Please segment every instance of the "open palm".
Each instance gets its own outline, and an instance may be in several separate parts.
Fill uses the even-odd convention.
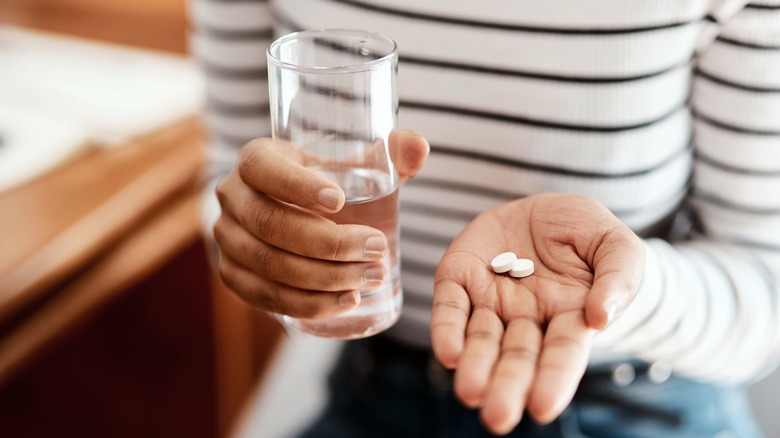
[[[644,266],[644,250],[641,241],[605,208],[592,199],[575,195],[542,194],[507,203],[480,215],[453,241],[441,261],[436,274],[431,330],[434,352],[444,365],[455,369],[455,393],[466,406],[481,408],[481,418],[486,427],[496,433],[507,433],[519,422],[526,407],[536,421],[547,422],[558,416],[570,401],[584,372],[590,352],[594,330],[603,328],[614,313],[628,304],[640,280]],[[507,250],[535,261],[535,274],[519,280],[504,274],[495,274],[490,267],[491,258]]]

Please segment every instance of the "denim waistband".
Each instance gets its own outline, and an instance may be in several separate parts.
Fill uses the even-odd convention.
[[[674,425],[678,425],[682,421],[680,415],[673,410],[633,402],[630,397],[626,397],[624,388],[633,383],[645,383],[654,378],[650,375],[653,364],[636,359],[611,362],[602,362],[586,369],[574,398],[626,410],[630,413]],[[379,368],[403,366],[423,374],[422,378],[434,385],[443,388],[452,388],[454,371],[444,368],[435,358],[431,349],[403,344],[389,337],[380,335],[360,341],[347,343],[347,349],[365,350],[358,354],[369,354],[372,365]],[[664,383],[658,380],[658,384]]]

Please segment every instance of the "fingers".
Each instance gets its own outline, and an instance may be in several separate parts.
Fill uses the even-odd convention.
[[[345,291],[341,293],[317,292],[295,288],[261,278],[229,258],[223,256],[220,265],[220,274],[224,283],[251,305],[271,312],[299,318],[315,319],[335,316],[356,307],[360,301],[360,295],[358,291]]]
[[[471,302],[465,289],[454,280],[449,278],[444,278],[435,282],[431,322],[431,337],[433,350],[438,361],[447,368],[455,368],[461,355],[464,344],[465,331],[470,313]]]
[[[235,218],[248,232],[269,245],[292,253],[311,258],[334,261],[376,261],[382,258],[387,250],[387,240],[383,233],[373,228],[362,225],[339,225],[319,215],[278,201],[255,191],[243,184],[235,173],[231,173],[217,186],[217,193],[224,212]]]
[[[389,143],[390,155],[393,162],[399,175],[401,183],[416,175],[422,167],[430,151],[430,147],[426,139],[419,135],[411,131],[394,131],[390,134]]]
[[[595,271],[593,285],[586,299],[585,308],[586,320],[590,328],[598,330],[604,329],[617,312],[623,311],[631,301],[641,280],[644,271],[645,261],[645,249],[643,244],[637,236],[625,226],[619,226],[606,233],[594,255],[593,266]]]
[[[335,315],[356,306],[359,301],[359,290],[368,290],[380,286],[387,269],[380,261],[386,254],[388,249],[387,237],[380,231],[366,225],[338,224],[314,212],[331,213],[339,211],[345,203],[345,193],[333,182],[322,175],[301,165],[305,157],[288,142],[271,139],[258,139],[247,144],[242,150],[237,168],[218,184],[217,193],[223,213],[213,230],[222,253],[221,273],[225,283],[250,303],[268,311],[303,318],[317,318]]]
[[[380,287],[387,270],[381,262],[367,263],[348,263],[325,261],[300,256],[271,246],[257,239],[245,230],[228,215],[222,215],[215,227],[215,238],[223,253],[252,272],[264,278],[297,288],[324,291],[365,290]]]
[[[341,209],[345,201],[345,195],[342,189],[335,183],[314,171],[306,168],[291,160],[287,155],[277,152],[276,149],[283,148],[293,149],[292,145],[282,140],[274,139],[256,139],[244,146],[239,157],[238,172],[242,180],[251,188],[281,201],[321,212],[332,213]]]
[[[549,423],[561,414],[572,398],[581,379],[587,365],[594,331],[587,327],[584,318],[583,312],[578,309],[556,315],[550,322],[545,333],[540,357],[538,363],[536,378],[529,396],[527,408],[534,419],[541,423]]]
[[[242,180],[253,189],[284,202],[296,205],[320,212],[331,213],[338,211],[344,206],[345,194],[338,185],[324,176],[299,164],[289,158],[294,155],[294,147],[284,140],[263,138],[254,140],[246,145],[242,149],[238,164],[238,172]],[[397,169],[401,183],[416,174],[422,166],[429,152],[429,145],[424,138],[410,131],[395,131],[390,134],[390,155]]]
[[[476,307],[473,311],[467,327],[465,344],[462,355],[458,362],[454,380],[454,390],[455,394],[465,406],[474,408],[481,406],[484,398],[493,367],[499,355],[500,345],[504,332],[504,325],[494,310],[483,307]]]
[[[542,339],[542,332],[537,322],[529,318],[518,318],[508,323],[501,347],[501,355],[493,372],[493,376],[488,388],[483,407],[480,413],[483,424],[495,434],[503,435],[508,433],[520,422],[529,390],[533,380]]]

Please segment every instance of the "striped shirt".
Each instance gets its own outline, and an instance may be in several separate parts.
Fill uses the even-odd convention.
[[[544,0],[192,0],[192,47],[206,75],[209,105],[206,119],[212,135],[210,183],[203,208],[207,231],[220,212],[212,190],[218,179],[233,168],[238,149],[249,139],[270,134],[265,51],[275,35],[312,28],[360,28],[387,34],[399,43],[399,126],[421,132],[431,142],[431,154],[422,172],[401,190],[402,279],[405,296],[404,315],[391,333],[411,343],[427,344],[435,267],[453,237],[477,214],[510,200],[543,191],[578,193],[597,198],[646,241],[647,270],[632,306],[596,337],[597,355],[618,352],[652,361],[665,360],[680,374],[718,383],[743,383],[760,377],[775,367],[780,351],[780,15],[780,0]]]

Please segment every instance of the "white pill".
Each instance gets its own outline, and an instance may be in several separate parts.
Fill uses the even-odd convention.
[[[516,278],[521,278],[526,277],[534,273],[534,264],[532,260],[526,259],[518,259],[513,262],[513,265],[509,271],[509,275]]]
[[[503,273],[507,272],[511,270],[514,263],[517,259],[516,253],[510,252],[505,252],[495,257],[491,262],[491,266],[495,273]]]

